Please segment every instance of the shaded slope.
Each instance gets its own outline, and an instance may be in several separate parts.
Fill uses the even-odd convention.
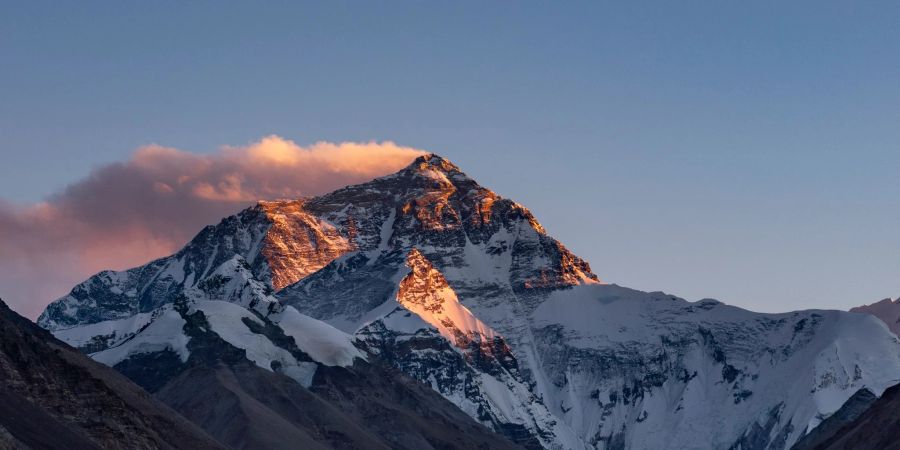
[[[900,406],[900,384],[890,388],[863,413],[853,422],[844,426],[829,439],[816,446],[815,449],[824,449],[835,450],[840,449],[877,450],[900,449]]]
[[[858,391],[845,402],[839,410],[826,419],[809,433],[798,440],[792,448],[792,450],[802,450],[818,448],[823,445],[826,441],[839,437],[844,427],[858,419],[861,415],[877,401],[878,397],[867,389],[863,388]]]
[[[17,444],[35,448],[134,448],[188,449],[223,448],[216,441],[115,371],[91,360],[17,314],[0,301],[0,410],[0,425]]]
[[[0,431],[0,449],[38,448],[99,449],[98,445],[89,439],[83,431],[61,422],[40,407],[15,392],[4,390],[0,392],[0,422],[2,422],[2,431]],[[7,446],[1,445],[5,437],[7,441]]]
[[[518,447],[482,425],[477,423],[453,404],[429,388],[392,369],[375,366],[360,362],[352,368],[325,368],[318,373],[312,391],[336,406],[365,427],[385,439],[391,448],[426,449],[501,449]]]
[[[343,448],[386,448],[376,437],[367,434],[291,380],[248,364],[232,367],[222,364],[212,368],[196,367],[185,372],[165,385],[156,395],[160,399],[233,448],[287,448],[293,446],[306,449]]]
[[[153,392],[155,396],[232,448],[345,448],[349,449],[516,448],[513,444],[478,424],[448,401],[424,386],[395,371],[374,366],[359,359],[348,368],[318,365],[308,388],[278,371],[265,370],[249,360],[247,351],[233,346],[218,335],[204,311],[175,305],[184,320],[190,356],[183,364],[169,351],[134,356],[114,366]],[[233,327],[245,326],[301,360],[312,360],[265,317],[258,322],[235,320]],[[166,370],[149,370],[164,366]],[[236,311],[230,307],[221,311]]]

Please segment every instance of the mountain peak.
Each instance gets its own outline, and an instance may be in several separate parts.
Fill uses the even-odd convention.
[[[347,357],[358,349],[375,364],[393,367],[430,386],[477,420],[529,448],[664,447],[788,447],[864,385],[877,395],[900,377],[899,341],[872,317],[829,310],[765,315],[704,301],[692,303],[666,295],[601,285],[588,264],[546,233],[528,209],[477,184],[446,159],[428,153],[392,175],[306,199],[261,203],[207,228],[178,253],[125,272],[101,272],[46,308],[40,323],[62,339],[158,388],[173,381],[171,367],[214,370],[207,348],[219,351],[243,365],[283,374],[304,386],[343,389],[335,377],[352,381],[344,371],[364,371],[363,362],[333,371],[322,357],[343,365],[363,359]],[[173,399],[189,409],[197,383],[189,383]],[[886,322],[899,325],[900,305],[885,300],[875,305],[891,310]],[[375,396],[396,390],[392,384],[365,383]],[[372,408],[370,404],[346,403],[350,407]],[[216,404],[202,405],[217,414]],[[255,378],[243,386],[260,386]]]
[[[427,180],[427,183],[442,189],[451,187],[466,192],[472,189],[482,188],[476,182],[462,171],[459,167],[443,157],[433,153],[429,153],[418,157],[409,165],[395,174],[405,178],[415,178]]]
[[[460,168],[447,159],[434,153],[429,153],[418,157],[404,170],[420,171],[429,170],[436,170],[447,174],[454,173],[461,173]]]

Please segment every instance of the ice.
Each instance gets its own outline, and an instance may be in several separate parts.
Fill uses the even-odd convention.
[[[178,354],[182,362],[187,361],[190,353],[186,345],[190,338],[184,334],[183,327],[186,323],[179,313],[171,307],[165,307],[149,325],[133,338],[126,341],[115,347],[110,348],[90,355],[96,360],[109,366],[113,366],[133,355],[137,354],[157,352],[163,350],[169,350]],[[120,325],[123,321],[117,321]]]
[[[310,386],[316,369],[316,364],[311,362],[299,361],[286,350],[275,345],[268,338],[261,334],[254,333],[242,320],[247,319],[262,325],[262,320],[246,309],[238,305],[220,301],[196,301],[192,308],[202,311],[214,332],[231,345],[245,350],[247,357],[258,366],[267,370],[273,371],[273,363],[278,363],[284,373],[306,387]]]
[[[99,322],[82,326],[63,329],[53,331],[54,336],[74,347],[81,347],[91,342],[95,336],[115,336],[110,344],[114,345],[119,341],[127,337],[133,332],[142,328],[150,322],[153,317],[153,313],[140,313],[133,316],[122,319]]]
[[[355,358],[366,359],[353,344],[353,337],[323,322],[309,317],[298,312],[295,308],[288,306],[280,313],[268,317],[280,326],[286,335],[293,337],[298,347],[318,362],[330,366],[351,366]]]

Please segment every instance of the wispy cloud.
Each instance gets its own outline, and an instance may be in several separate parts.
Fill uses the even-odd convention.
[[[277,136],[268,136],[249,146],[224,148],[216,154],[199,154],[155,145],[139,148],[128,161],[103,166],[38,205],[18,206],[0,200],[0,296],[19,312],[34,319],[50,301],[64,294],[75,284],[100,270],[129,268],[175,251],[203,227],[258,200],[315,195],[396,171],[424,152],[392,143],[335,143],[321,142],[305,147]]]

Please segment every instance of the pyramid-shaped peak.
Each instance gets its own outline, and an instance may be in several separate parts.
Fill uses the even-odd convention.
[[[452,343],[461,348],[466,348],[473,340],[477,342],[491,342],[497,334],[480,320],[469,310],[459,302],[457,295],[445,278],[418,249],[414,248],[407,254],[406,264],[411,271],[401,280],[397,293],[397,302],[433,326]]]
[[[473,189],[481,189],[480,185],[466,174],[456,165],[445,158],[433,153],[429,153],[418,157],[409,165],[396,174],[402,177],[409,177],[429,180],[429,182],[437,181],[437,184],[443,186],[455,186],[456,189],[467,192]]]
[[[406,170],[419,171],[432,170],[442,172],[448,174],[461,173],[460,168],[445,158],[433,153],[429,153],[418,157],[406,168]]]

